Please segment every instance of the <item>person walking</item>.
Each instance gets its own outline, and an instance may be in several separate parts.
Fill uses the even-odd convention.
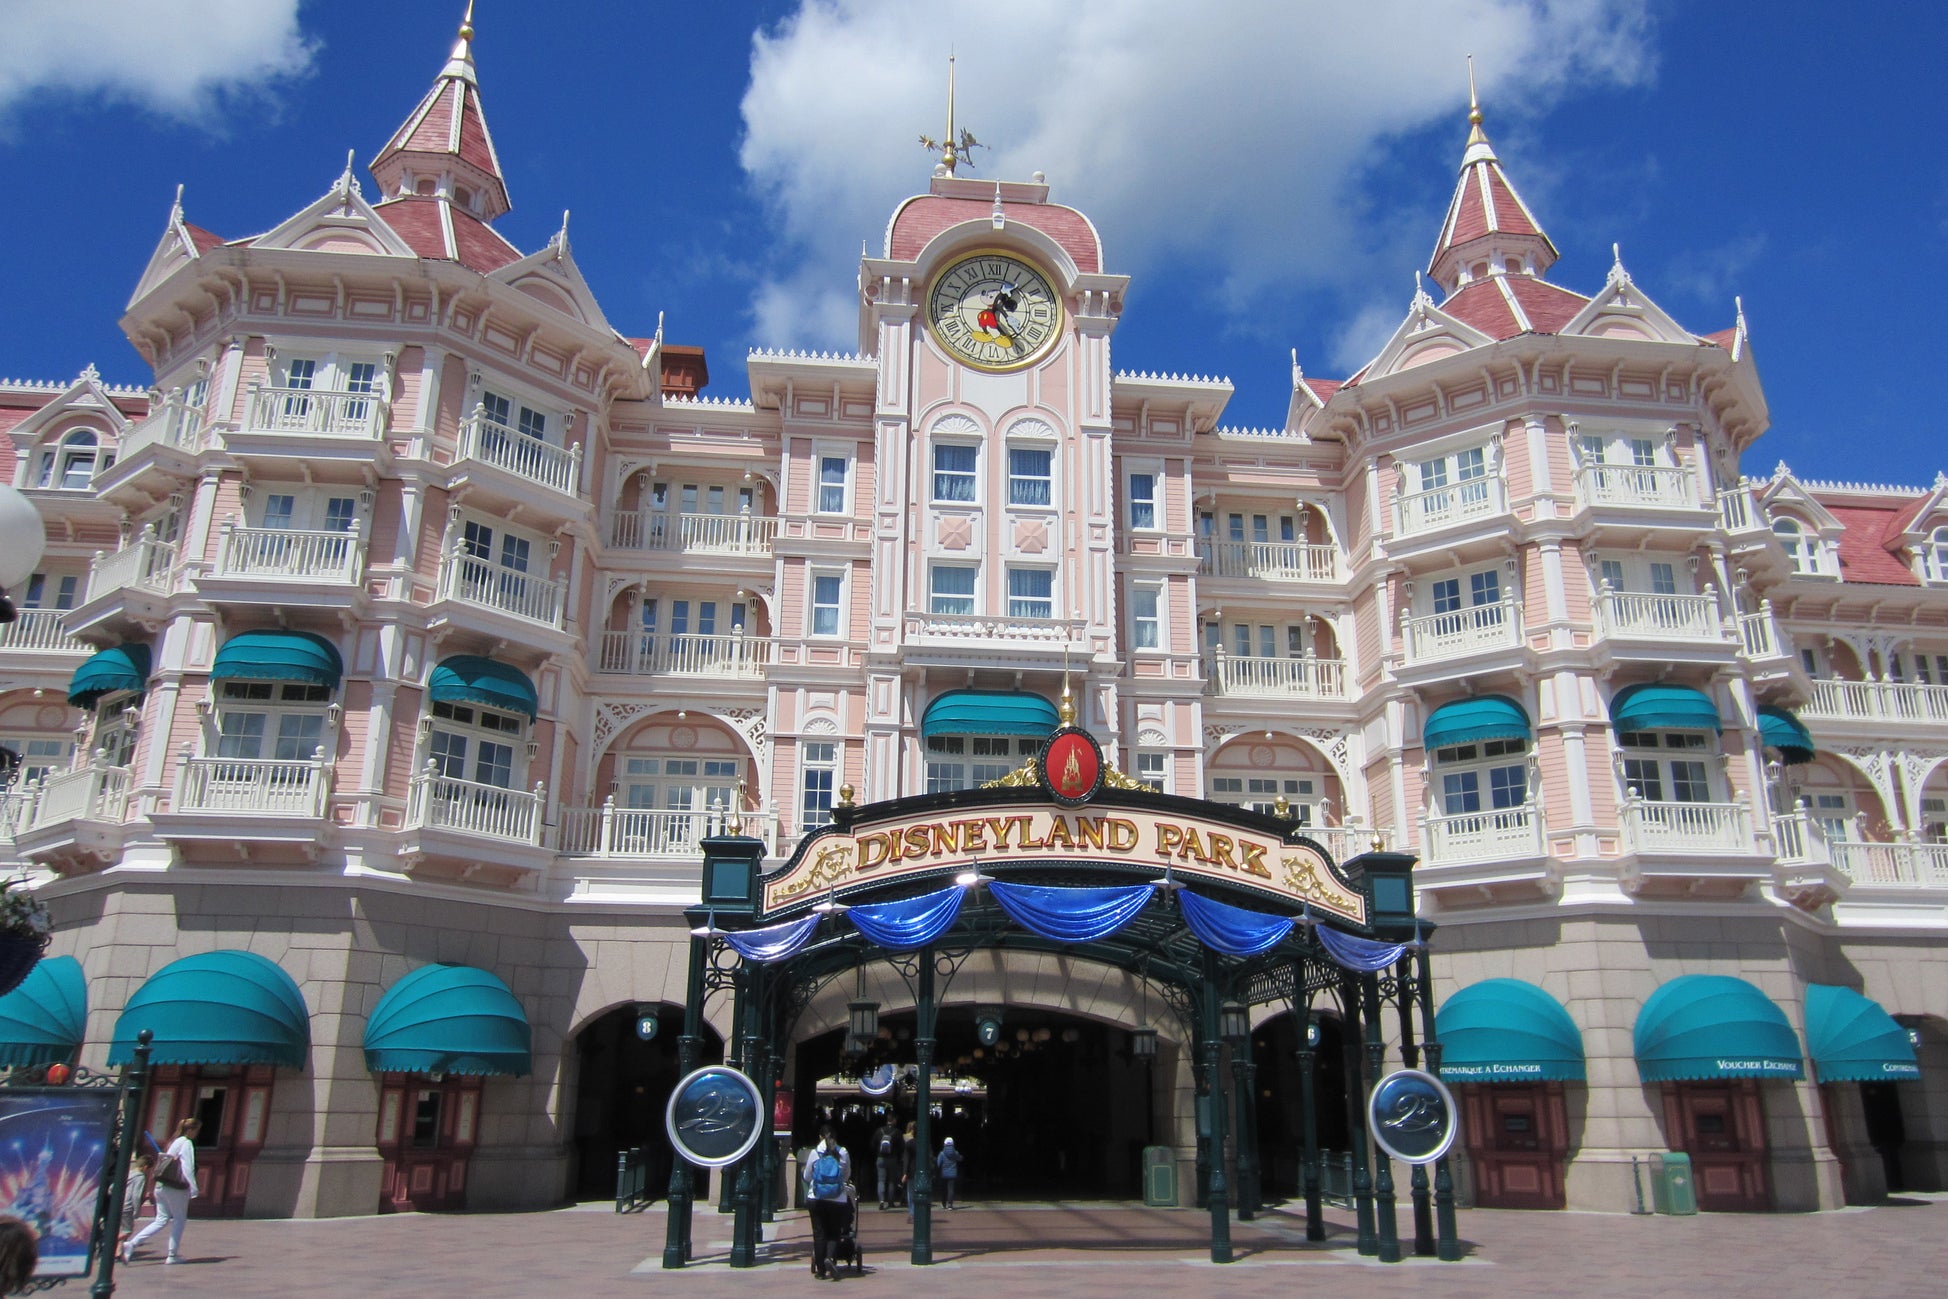
[[[195,1140],[202,1128],[200,1120],[192,1117],[178,1123],[175,1136],[156,1163],[153,1192],[157,1210],[156,1217],[127,1241],[122,1250],[122,1262],[133,1263],[136,1249],[142,1242],[166,1227],[169,1231],[165,1263],[180,1263],[180,1244],[188,1214],[189,1202],[198,1192],[195,1168]]]
[[[126,1182],[118,1240],[118,1249],[134,1233],[141,1206],[151,1191],[154,1157],[146,1152],[134,1155]]]
[[[895,1119],[889,1114],[874,1135],[874,1140],[879,1210],[892,1209],[897,1194],[902,1166],[901,1155],[902,1139]]]
[[[905,1130],[902,1145],[901,1180],[906,1208],[906,1218],[910,1224],[913,1220],[914,1192],[914,1181],[916,1169],[916,1153],[918,1149],[917,1122],[909,1122]]]
[[[851,1181],[851,1162],[849,1153],[836,1139],[830,1124],[821,1127],[819,1140],[806,1167],[807,1203],[811,1224],[813,1248],[812,1270],[815,1277],[836,1281],[840,1280],[833,1249],[846,1230],[848,1216],[852,1211],[848,1201],[848,1185]]]
[[[942,1207],[947,1210],[956,1209],[955,1198],[956,1186],[963,1157],[955,1144],[954,1137],[946,1137],[937,1161],[941,1182],[941,1195]]]

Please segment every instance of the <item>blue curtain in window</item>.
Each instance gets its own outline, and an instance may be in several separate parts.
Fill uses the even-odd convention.
[[[959,884],[914,898],[885,903],[853,905],[846,914],[859,932],[877,945],[894,950],[912,950],[932,943],[955,924],[967,891]]]
[[[816,929],[821,916],[816,912],[799,919],[760,929],[725,933],[725,940],[744,960],[762,963],[770,963],[782,960],[792,955],[806,943]]]
[[[1254,955],[1268,950],[1284,940],[1296,923],[1294,918],[1269,915],[1229,905],[1183,890],[1178,895],[1181,911],[1188,926],[1201,941],[1213,949],[1234,956]]]
[[[1361,972],[1374,972],[1392,967],[1407,950],[1408,945],[1383,943],[1340,932],[1322,924],[1316,931],[1321,944],[1333,960],[1344,968]]]
[[[1113,934],[1133,920],[1150,899],[1155,886],[1148,883],[1119,887],[1058,887],[1025,885],[994,881],[988,887],[998,905],[1017,923],[1047,938],[1069,943],[1095,941]]]

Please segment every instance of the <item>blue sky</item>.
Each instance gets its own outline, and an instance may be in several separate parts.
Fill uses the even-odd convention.
[[[1266,427],[1283,421],[1293,347],[1309,374],[1340,378],[1363,362],[1403,316],[1451,192],[1466,130],[1465,52],[1477,54],[1488,129],[1508,172],[1564,253],[1550,279],[1586,293],[1600,286],[1616,242],[1639,287],[1699,333],[1726,327],[1742,294],[1775,425],[1746,459],[1752,473],[1786,459],[1802,476],[1925,483],[1948,458],[1924,394],[1948,209],[1938,72],[1948,15],[1939,5],[1856,5],[1840,27],[1827,4],[1711,5],[1629,0],[1371,0],[1359,6],[1267,0],[987,0],[753,0],[684,5],[652,0],[479,0],[476,49],[485,101],[516,209],[497,225],[520,248],[538,248],[571,208],[574,250],[614,325],[641,335],[665,312],[669,339],[707,347],[717,396],[743,393],[742,356],[750,345],[850,347],[855,259],[901,196],[924,187],[929,163],[914,137],[940,131],[947,47],[960,55],[960,122],[994,147],[976,155],[977,177],[1047,171],[1055,194],[1096,218],[1113,269],[1136,277],[1113,351],[1117,368],[1228,374],[1239,387],[1225,422]],[[327,189],[353,147],[363,163],[409,111],[443,62],[463,0],[169,0],[137,9],[108,0],[0,0],[0,154],[12,183],[0,263],[14,306],[0,321],[0,375],[65,380],[91,361],[117,382],[149,377],[115,325],[181,181],[190,219],[232,238],[268,228]]]

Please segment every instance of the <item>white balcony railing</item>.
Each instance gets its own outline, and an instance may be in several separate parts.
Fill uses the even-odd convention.
[[[1810,700],[1799,712],[1800,716],[1824,720],[1935,724],[1948,723],[1948,685],[1883,681],[1863,682],[1820,679],[1810,682]]]
[[[429,760],[427,767],[411,779],[405,828],[445,830],[503,842],[540,845],[542,838],[545,785],[539,781],[531,792],[441,776],[435,763]]]
[[[1298,833],[1320,844],[1336,864],[1375,850],[1389,850],[1392,846],[1392,832],[1387,829],[1352,824],[1337,826],[1301,826]]]
[[[1290,582],[1336,582],[1342,578],[1338,549],[1331,545],[1291,542],[1251,542],[1207,539],[1199,542],[1199,572],[1206,575],[1229,578],[1248,578]]]
[[[744,513],[732,514],[680,513],[665,511],[617,512],[609,516],[604,531],[609,546],[614,549],[673,551],[689,553],[766,556],[771,555],[778,525],[777,518]]]
[[[1343,660],[1306,657],[1281,659],[1231,655],[1220,650],[1204,663],[1209,692],[1219,695],[1268,698],[1291,698],[1346,699],[1345,664]]]
[[[364,548],[359,538],[349,531],[320,531],[238,527],[226,523],[222,532],[214,574],[221,577],[242,578],[262,577],[297,582],[352,584],[360,580]]]
[[[1755,500],[1748,485],[1741,484],[1732,488],[1721,490],[1718,494],[1718,503],[1721,522],[1728,533],[1765,532],[1770,529],[1765,513]]]
[[[773,642],[769,638],[750,636],[738,631],[727,634],[649,634],[611,631],[603,634],[598,667],[599,671],[637,675],[668,674],[698,676],[761,678],[772,658]]]
[[[1692,472],[1688,467],[1584,464],[1575,471],[1575,491],[1579,507],[1612,506],[1666,508],[1702,508],[1704,503],[1699,500]]]
[[[182,756],[172,810],[178,813],[213,813],[240,816],[321,819],[326,815],[331,783],[331,768],[321,747],[310,760],[267,760]]]
[[[437,589],[439,598],[500,612],[558,629],[562,627],[566,582],[507,568],[458,551],[449,553],[442,564]]]
[[[1506,485],[1498,474],[1460,481],[1452,485],[1410,494],[1397,494],[1394,499],[1395,535],[1404,537],[1466,521],[1501,514],[1507,511]]]
[[[1767,659],[1787,656],[1789,643],[1777,625],[1769,599],[1761,601],[1760,610],[1754,613],[1741,613],[1738,618],[1741,645],[1746,658]]]
[[[30,608],[20,610],[15,622],[0,624],[0,649],[34,652],[73,653],[87,653],[92,649],[91,645],[76,639],[66,631],[63,622],[65,611],[56,609]]]
[[[703,837],[733,832],[765,841],[767,854],[775,851],[778,818],[774,812],[747,812],[735,819],[724,809],[716,806],[704,812],[619,808],[611,797],[601,808],[564,808],[560,813],[557,848],[561,855],[602,858],[699,858]]]
[[[461,424],[456,459],[462,461],[470,460],[492,466],[516,477],[571,496],[579,494],[582,451],[581,445],[563,448],[508,428],[488,418],[478,405],[473,414]]]
[[[1756,845],[1750,810],[1743,803],[1706,803],[1645,801],[1633,787],[1620,808],[1620,823],[1627,846],[1636,852],[1755,853]]]
[[[1727,638],[1715,588],[1708,584],[1703,595],[1687,595],[1615,591],[1606,584],[1598,594],[1595,605],[1597,634],[1605,638],[1645,638],[1664,641],[1721,643]]]
[[[1772,815],[1771,823],[1776,855],[1781,863],[1798,865],[1831,863],[1831,855],[1827,836],[1820,822],[1803,805],[1788,813]]]
[[[203,413],[200,409],[186,406],[177,392],[129,429],[121,438],[118,449],[118,462],[127,462],[149,447],[166,447],[194,455],[201,451],[206,442]]]
[[[387,403],[378,393],[283,387],[259,387],[252,389],[246,410],[246,431],[375,440],[381,436],[386,423]]]
[[[1401,631],[1408,663],[1421,663],[1452,658],[1472,653],[1520,646],[1523,642],[1521,609],[1511,596],[1497,603],[1476,605],[1446,612],[1403,619]]]
[[[138,539],[130,545],[112,554],[97,552],[92,562],[87,587],[87,600],[92,601],[124,588],[135,587],[167,595],[173,588],[178,552],[175,544],[158,540],[153,525],[145,525]]]
[[[120,823],[126,819],[133,775],[129,768],[109,765],[105,753],[98,751],[89,765],[48,776],[30,788],[28,807],[19,820],[22,829],[36,829],[73,821]]]
[[[1466,813],[1431,815],[1422,819],[1423,848],[1429,865],[1542,857],[1544,850],[1540,809],[1530,805]]]
[[[1896,886],[1932,888],[1948,888],[1948,843],[1876,843],[1850,841],[1832,841],[1829,846],[1834,864],[1844,870],[1856,886]]]

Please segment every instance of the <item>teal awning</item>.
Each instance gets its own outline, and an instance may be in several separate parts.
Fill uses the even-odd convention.
[[[1626,733],[1650,730],[1708,730],[1722,733],[1722,724],[1715,706],[1707,695],[1689,687],[1641,682],[1621,689],[1611,700],[1611,716],[1615,732]]]
[[[1640,1077],[1646,1082],[1758,1077],[1794,1080],[1804,1077],[1800,1044],[1783,1012],[1757,988],[1742,979],[1720,975],[1684,975],[1658,987],[1644,1003],[1635,1023],[1634,1044]]]
[[[133,1062],[136,1037],[144,1027],[154,1034],[151,1062],[158,1064],[262,1064],[304,1068],[309,1045],[309,1013],[297,985],[281,967],[263,956],[240,950],[220,950],[181,958],[153,974],[136,990],[116,1023],[108,1061],[111,1066]]]
[[[447,658],[433,669],[428,682],[428,697],[431,701],[454,703],[475,703],[525,715],[531,720],[538,715],[538,695],[532,680],[517,668],[482,657],[464,655]]]
[[[1039,696],[1017,692],[969,690],[947,692],[934,700],[927,709],[922,722],[922,735],[975,735],[1045,737],[1061,723],[1055,706]]]
[[[1921,1077],[1917,1056],[1907,1032],[1877,1002],[1848,987],[1814,984],[1807,987],[1805,1007],[1808,1045],[1820,1082],[1917,1080]]]
[[[20,985],[0,999],[0,1066],[17,1067],[71,1062],[86,1033],[86,980],[80,963],[71,955],[41,959]]]
[[[502,981],[489,972],[468,966],[432,965],[409,972],[389,989],[369,1018],[364,1039],[367,1068],[374,1072],[439,1072],[463,1074],[527,1075],[531,1066],[531,1031],[524,1009]]]
[[[1811,761],[1815,755],[1815,746],[1809,731],[1790,710],[1772,706],[1761,706],[1758,710],[1758,720],[1763,745],[1778,751],[1783,762],[1788,765],[1804,764]]]
[[[1529,739],[1532,734],[1530,719],[1519,703],[1504,696],[1492,695],[1454,701],[1437,708],[1424,722],[1422,734],[1424,747],[1428,750],[1501,739]]]
[[[123,691],[144,692],[151,671],[152,655],[150,646],[144,643],[126,643],[96,652],[78,668],[70,680],[68,703],[90,709],[104,696]]]
[[[322,636],[306,631],[282,630],[261,630],[241,633],[231,638],[218,650],[210,674],[212,682],[228,679],[298,681],[335,689],[339,684],[344,670],[337,648]]]
[[[1560,1001],[1530,982],[1498,977],[1469,985],[1446,999],[1436,1015],[1436,1036],[1442,1048],[1440,1075],[1447,1082],[1583,1081],[1586,1077],[1585,1058],[1580,1032]]]

